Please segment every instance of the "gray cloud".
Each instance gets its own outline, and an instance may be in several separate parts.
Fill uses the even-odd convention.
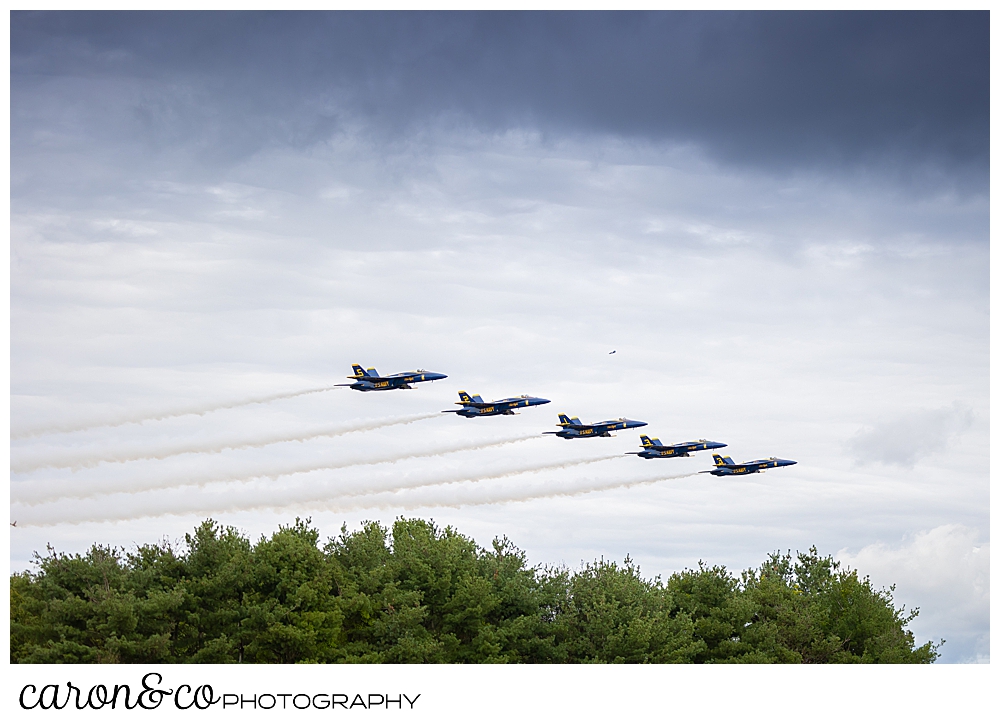
[[[14,138],[37,134],[39,120],[52,132],[114,133],[124,130],[153,149],[194,142],[203,158],[230,161],[275,145],[309,146],[360,118],[366,125],[399,132],[448,118],[494,131],[515,127],[535,127],[547,134],[596,133],[700,145],[717,159],[771,169],[862,164],[912,181],[915,175],[941,180],[934,168],[981,189],[989,168],[989,17],[987,12],[955,12],[353,13],[197,13],[42,12],[12,14],[11,39]],[[75,100],[76,114],[58,123],[24,101],[54,92]]]
[[[858,464],[877,462],[911,469],[918,461],[947,449],[951,440],[969,428],[974,420],[973,411],[967,406],[956,402],[952,405],[944,408],[915,410],[893,418],[885,418],[858,431],[846,444]]]

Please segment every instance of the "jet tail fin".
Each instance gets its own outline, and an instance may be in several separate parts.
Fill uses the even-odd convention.
[[[368,368],[366,371],[360,364],[353,364],[352,368],[354,372],[354,377],[358,379],[369,377],[378,377],[377,369],[373,368]]]
[[[473,401],[472,397],[464,390],[460,390],[458,393],[461,403],[469,403]]]
[[[713,458],[716,466],[733,465],[735,464],[731,458],[717,454],[713,454]]]
[[[659,446],[662,444],[658,438],[651,438],[646,435],[640,435],[640,439],[643,447],[648,447]]]
[[[562,426],[581,425],[579,418],[571,418],[563,412],[558,415],[560,425]]]

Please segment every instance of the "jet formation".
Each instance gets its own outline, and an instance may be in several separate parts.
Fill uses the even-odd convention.
[[[353,364],[354,374],[347,377],[354,382],[336,385],[360,391],[375,391],[401,389],[413,389],[417,383],[445,379],[447,375],[421,369],[381,377],[375,368],[364,369],[361,365]],[[514,410],[550,403],[548,399],[524,395],[486,402],[478,394],[470,395],[462,389],[459,393],[459,410],[442,410],[442,413],[454,413],[467,419],[490,416],[519,414]],[[624,418],[593,423],[582,423],[580,419],[561,413],[558,417],[560,430],[543,432],[565,439],[612,437],[613,431],[647,426],[646,422]],[[642,451],[625,453],[647,459],[658,459],[688,457],[695,451],[723,448],[728,444],[704,439],[665,445],[657,438],[640,435]],[[746,475],[773,468],[795,465],[796,461],[773,457],[736,464],[730,457],[713,454],[715,468],[700,472],[718,476]]]

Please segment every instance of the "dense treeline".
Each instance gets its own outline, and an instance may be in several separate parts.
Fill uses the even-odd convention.
[[[597,561],[576,572],[527,567],[525,555],[504,537],[486,551],[455,531],[417,519],[399,519],[390,531],[374,522],[319,545],[319,532],[300,520],[254,545],[237,531],[206,520],[179,551],[169,544],[145,545],[130,553],[95,544],[86,555],[66,555],[50,550],[37,558],[38,572],[11,575],[11,661],[24,663],[291,662],[547,662],[646,662],[931,663],[937,656],[935,644],[916,645],[906,625],[917,614],[895,609],[890,594],[813,550],[796,556],[772,554],[762,566],[735,577],[723,567],[700,567],[674,574],[667,581],[643,579],[636,565]]]

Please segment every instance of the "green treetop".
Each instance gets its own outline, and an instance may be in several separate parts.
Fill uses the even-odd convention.
[[[736,577],[720,566],[680,571],[666,581],[645,579],[627,557],[622,565],[599,560],[576,571],[528,566],[525,554],[504,537],[485,550],[453,529],[418,519],[398,519],[390,530],[375,522],[320,543],[318,531],[301,519],[254,544],[236,530],[209,520],[198,526],[178,551],[167,542],[139,547],[132,553],[97,544],[81,556],[52,551],[36,556],[37,571],[11,575],[11,660],[20,663],[293,663],[297,662],[526,663],[931,663],[940,644],[916,645],[906,626],[918,613],[894,607],[891,590],[876,590],[867,579],[816,552],[771,555],[761,566]]]

